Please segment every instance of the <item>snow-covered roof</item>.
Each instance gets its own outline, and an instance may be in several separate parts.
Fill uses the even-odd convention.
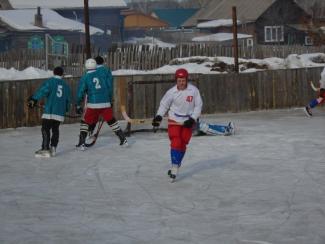
[[[20,31],[37,30],[44,30],[48,29],[53,30],[59,30],[76,31],[85,32],[83,23],[63,17],[53,10],[47,9],[41,9],[41,13],[43,22],[43,27],[39,27],[34,25],[34,21],[35,15],[38,11],[35,9],[23,9],[19,10],[0,10],[0,20],[16,30]],[[101,29],[94,27],[90,26],[90,35],[105,33]]]
[[[217,42],[228,41],[233,39],[233,34],[231,33],[217,33],[215,34],[214,34],[202,36],[192,38],[192,41],[199,42],[206,42],[213,41]],[[237,35],[238,39],[248,38],[252,38],[252,35],[243,34],[239,34]]]
[[[213,20],[199,23],[198,25],[197,23],[197,28],[214,28],[224,26],[232,26],[233,22],[233,20],[231,19],[215,19],[217,20]],[[240,24],[240,22],[241,21],[237,20],[237,24]]]
[[[40,7],[54,9],[75,8],[83,8],[84,6],[84,1],[82,0],[56,0],[52,1],[48,0],[8,0],[14,9],[29,8],[33,8]],[[114,8],[119,7],[123,8],[127,7],[127,5],[124,0],[89,0],[89,7],[92,8],[103,7],[110,8]]]

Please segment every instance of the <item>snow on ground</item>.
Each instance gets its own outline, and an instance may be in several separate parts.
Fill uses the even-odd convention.
[[[300,108],[283,110],[221,114],[206,116],[205,120],[217,123],[235,122],[238,132],[235,136],[211,136],[193,137],[184,160],[177,182],[169,183],[166,173],[169,166],[169,142],[166,133],[137,133],[129,138],[130,148],[119,148],[117,139],[106,126],[94,147],[84,152],[75,151],[74,145],[77,141],[79,124],[63,125],[57,157],[49,159],[35,159],[33,153],[40,145],[40,127],[0,130],[0,243],[45,243],[50,244],[81,243],[85,244],[118,243],[192,244],[196,243],[213,244],[325,244],[325,155],[324,151],[325,131],[325,109],[315,109],[313,118],[306,118]]]
[[[191,57],[172,59],[169,64],[156,69],[146,71],[142,70],[122,69],[113,71],[113,75],[132,75],[155,74],[173,74],[179,68],[186,68],[190,73],[211,74],[227,73],[227,69],[232,69],[230,66],[234,64],[234,59],[231,57],[218,57],[196,56]],[[294,54],[290,55],[285,59],[277,58],[276,57],[261,59],[239,59],[240,72],[255,72],[260,70],[271,69],[271,70],[278,69],[300,68],[309,67],[321,67],[325,66],[325,53],[312,53],[310,54],[306,54],[298,55]],[[30,67],[22,71],[18,71],[12,68],[8,70],[0,67],[0,80],[10,80],[29,79],[44,78],[52,76],[52,71],[46,71],[31,67]],[[229,66],[229,68],[224,70],[216,70],[219,65],[223,66],[223,63]],[[247,63],[254,64],[258,67],[256,68],[247,68]]]

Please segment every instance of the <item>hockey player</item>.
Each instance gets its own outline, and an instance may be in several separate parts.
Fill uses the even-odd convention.
[[[317,88],[318,92],[318,97],[314,99],[312,99],[309,103],[304,109],[305,112],[308,117],[312,117],[312,108],[313,108],[322,103],[325,101],[325,67],[321,74],[321,78],[319,82],[319,88]]]
[[[55,156],[56,150],[58,144],[59,138],[59,129],[60,123],[64,121],[64,116],[66,112],[68,112],[70,105],[70,95],[71,97],[70,89],[66,82],[62,79],[63,73],[63,69],[60,67],[56,67],[53,71],[54,75],[52,78],[45,80],[35,94],[31,96],[28,100],[28,105],[31,109],[36,106],[38,101],[39,100],[44,97],[46,98],[45,108],[42,117],[42,126],[41,130],[42,134],[42,142],[41,149],[35,152],[35,157],[48,157]],[[52,130],[52,136],[50,135]]]
[[[76,111],[78,114],[82,114],[84,109],[80,106],[86,93],[87,95],[87,107],[84,116],[84,118],[81,122],[79,139],[79,143],[75,146],[84,150],[85,148],[85,142],[89,129],[89,125],[96,124],[98,121],[100,115],[108,124],[119,138],[121,146],[127,146],[127,140],[117,121],[113,116],[113,111],[111,106],[112,96],[109,94],[112,94],[112,85],[109,81],[107,74],[104,74],[97,70],[97,62],[93,59],[87,59],[85,65],[87,72],[80,79],[77,94]]]
[[[111,107],[113,107],[113,78],[112,73],[110,69],[104,65],[104,60],[101,56],[97,56],[95,59],[95,60],[97,64],[97,69],[101,75],[103,75],[106,80],[107,78],[107,80],[110,85],[111,89],[109,89],[109,92],[111,93],[108,94],[110,99],[111,99]],[[96,126],[96,123],[89,125],[89,136],[91,136]]]
[[[195,121],[200,117],[202,106],[202,99],[199,90],[193,85],[188,82],[188,73],[186,69],[178,69],[175,74],[176,85],[167,91],[163,97],[156,115],[151,123],[155,127],[159,126],[165,113],[168,111],[168,133],[171,144],[170,157],[171,155],[171,168],[168,172],[169,177],[174,181],[177,175],[186,151],[186,147],[190,140],[192,135],[192,130],[195,125]]]
[[[197,122],[197,128],[196,126],[197,134],[198,136],[203,135],[222,135],[227,136],[234,135],[235,131],[234,123],[233,122],[229,122],[228,125],[224,125],[214,124],[209,123],[199,120]]]

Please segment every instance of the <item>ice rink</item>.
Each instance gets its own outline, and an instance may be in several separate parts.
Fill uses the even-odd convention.
[[[40,127],[0,130],[0,244],[103,244],[281,244],[325,244],[325,109],[314,110],[314,118],[307,118],[301,109],[291,109],[283,110],[221,114],[205,117],[206,121],[223,124],[234,120],[238,133],[233,136],[209,136],[193,137],[187,151],[177,181],[171,184],[166,174],[169,167],[169,141],[166,133],[135,133],[129,139],[130,148],[120,148],[117,140],[106,124],[95,146],[84,152],[75,150],[80,125],[61,125],[60,130],[61,134],[57,157],[48,159],[33,158],[41,143]]]

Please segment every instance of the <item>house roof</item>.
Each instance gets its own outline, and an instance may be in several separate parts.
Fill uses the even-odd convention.
[[[156,17],[167,22],[167,24],[168,22],[170,27],[179,27],[189,18],[198,11],[198,9],[190,8],[186,9],[180,8],[176,9],[154,9],[151,15]]]
[[[264,13],[276,0],[219,0],[219,2],[211,1],[208,3],[195,14],[184,23],[183,26],[188,27],[196,26],[198,22],[211,20],[218,19],[228,19],[232,18],[232,7],[235,6],[237,7],[237,19],[243,22],[248,22],[254,21]]]
[[[43,22],[43,27],[39,27],[34,25],[34,21],[35,15],[38,11],[35,9],[23,9],[19,10],[0,10],[0,21],[6,24],[12,28],[18,31],[46,30],[59,30],[74,31],[85,32],[83,23],[63,17],[53,10],[47,9],[41,9],[41,13]],[[94,27],[90,26],[90,35],[97,34],[102,34],[104,30]]]
[[[192,41],[197,42],[209,42],[211,41],[216,42],[220,42],[233,40],[233,33],[215,33],[217,34],[206,35],[192,38]],[[243,39],[250,38],[254,37],[251,35],[238,33],[237,36],[238,39]]]
[[[122,13],[121,14],[125,16],[124,21],[124,25],[125,29],[132,28],[163,28],[168,27],[168,23],[164,21],[143,13],[134,11],[130,10],[132,11],[122,11]]]
[[[46,8],[55,9],[76,8],[83,8],[84,6],[84,1],[82,0],[56,0],[52,1],[48,0],[8,0],[14,9],[31,8],[41,7]],[[89,7],[92,8],[104,7],[113,8],[120,7],[118,8],[123,8],[127,7],[127,6],[124,0],[89,0]]]
[[[233,24],[233,20],[231,19],[217,19],[219,20],[214,20],[203,22],[197,24],[197,28],[202,28],[200,29],[209,28],[215,28],[223,26],[232,26]],[[238,24],[242,23],[238,20],[237,23]]]
[[[314,1],[308,0],[295,0],[298,5],[302,7],[305,11],[316,19],[325,19],[325,1],[323,0],[312,0]]]

